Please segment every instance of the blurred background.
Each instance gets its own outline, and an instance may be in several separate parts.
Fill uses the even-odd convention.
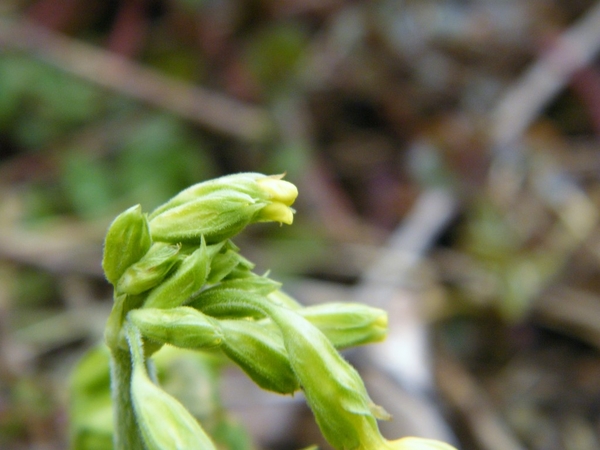
[[[587,450],[600,449],[600,233],[598,211],[600,200],[600,4],[587,0],[3,0],[0,4],[0,447],[4,449],[60,449],[68,447],[69,373],[85,351],[100,341],[112,300],[100,266],[103,236],[114,215],[139,202],[147,212],[186,186],[211,177],[241,171],[282,173],[300,189],[294,226],[254,225],[235,240],[260,273],[267,270],[302,302],[361,301],[387,309],[391,319],[389,340],[344,354],[363,373],[371,395],[395,417],[381,428],[388,438],[414,435],[444,439],[466,450]],[[218,389],[219,395],[210,397],[239,431],[230,448],[282,450],[322,442],[301,397],[287,398],[259,391],[234,368],[223,367],[220,381],[211,375],[201,379],[181,363],[166,382],[174,393]],[[201,399],[193,412],[203,415]]]

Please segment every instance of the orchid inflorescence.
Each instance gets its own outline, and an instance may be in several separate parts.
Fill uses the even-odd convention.
[[[281,394],[292,394],[301,389],[325,438],[335,449],[354,450],[394,449],[399,450],[452,449],[448,444],[413,437],[388,442],[379,432],[376,419],[388,419],[387,413],[371,401],[359,373],[338,353],[339,349],[383,340],[387,331],[387,314],[382,310],[355,303],[344,302],[304,307],[282,291],[280,283],[253,271],[254,265],[239,253],[239,249],[230,239],[252,223],[268,221],[292,224],[294,211],[291,207],[298,194],[296,187],[281,176],[267,176],[255,173],[242,173],[219,178],[191,186],[149,214],[144,214],[139,205],[127,209],[114,220],[107,232],[102,265],[107,279],[114,286],[114,304],[105,329],[105,342],[110,351],[114,433],[114,446],[117,450],[156,449],[182,449],[217,450],[214,442],[193,415],[176,399],[160,387],[152,366],[152,355],[166,344],[185,349],[218,351],[235,363],[261,388]]]

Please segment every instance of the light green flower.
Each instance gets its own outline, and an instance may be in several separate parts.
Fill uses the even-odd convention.
[[[150,231],[154,240],[169,242],[188,242],[199,239],[202,234],[209,244],[233,237],[249,224],[264,221],[273,221],[289,224],[293,222],[293,211],[290,207],[296,198],[298,193],[296,188],[292,183],[282,180],[282,176],[267,176],[256,173],[240,173],[197,184],[183,191],[155,210],[150,216]]]

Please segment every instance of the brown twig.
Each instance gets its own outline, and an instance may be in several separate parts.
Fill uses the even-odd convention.
[[[569,81],[575,72],[588,65],[600,49],[600,1],[589,10],[584,17],[558,37],[553,47],[538,59],[506,93],[492,113],[492,129],[491,133],[492,143],[495,147],[500,149],[512,146],[532,123],[540,112]]]
[[[25,21],[10,21],[6,19],[0,19],[0,50],[17,50],[24,51],[64,71],[109,89],[155,106],[172,112],[212,130],[246,141],[255,141],[265,139],[272,130],[274,125],[267,112],[259,107],[243,103],[216,92],[175,80],[120,56]]]

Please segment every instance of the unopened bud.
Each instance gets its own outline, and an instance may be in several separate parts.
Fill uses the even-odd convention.
[[[223,336],[217,321],[190,307],[179,307],[168,309],[145,308],[132,310],[128,315],[128,319],[139,329],[142,336],[153,341],[163,344],[169,344],[177,347],[194,349],[211,348],[219,346],[222,342]]]
[[[105,275],[109,282],[116,286],[120,278],[129,266],[140,260],[150,247],[151,241],[146,215],[142,214],[140,205],[136,205],[128,209],[115,218],[108,230],[105,241],[102,265]]]
[[[328,303],[300,309],[298,312],[311,323],[317,327],[332,343],[335,347],[339,349],[381,341],[387,336],[387,313],[380,309],[357,303]]]
[[[128,267],[120,279],[117,285],[117,291],[133,295],[139,294],[152,288],[159,284],[167,275],[178,260],[179,245],[172,245],[161,243],[156,243],[151,246],[149,250],[139,261]]]
[[[297,195],[297,188],[291,183],[281,180],[282,176],[269,177],[255,173],[243,173],[223,177],[197,184],[183,191],[155,210],[150,216],[150,228],[153,239],[168,242],[189,242],[203,235],[209,244],[227,239],[238,233],[249,224],[261,221],[276,221],[289,224],[293,222],[293,211],[290,207]]]
[[[294,371],[305,394],[307,401],[324,436],[334,448],[355,449],[384,449],[386,442],[379,432],[376,421],[377,418],[389,418],[388,414],[370,400],[363,382],[356,370],[343,359],[323,333],[296,312],[282,307],[270,307],[268,315],[277,325],[281,333]]]
[[[261,388],[283,394],[291,394],[299,389],[298,381],[291,367],[289,359],[280,335],[277,331],[266,328],[259,323],[248,320],[221,320],[220,324],[224,334],[224,339],[221,348],[226,355],[233,361]]]
[[[208,243],[215,243],[229,238],[237,234],[250,224],[258,213],[267,203],[259,199],[253,198],[249,195],[232,190],[223,190],[209,194],[167,210],[156,216],[150,222],[151,237],[155,240],[174,243],[195,241],[203,235]]]
[[[147,299],[144,304],[144,308],[170,308],[180,306],[195,292],[201,288],[204,284],[208,274],[211,260],[214,255],[215,251],[218,251],[219,246],[207,246],[203,239],[201,246],[187,257],[182,262],[172,275],[148,293]]]

